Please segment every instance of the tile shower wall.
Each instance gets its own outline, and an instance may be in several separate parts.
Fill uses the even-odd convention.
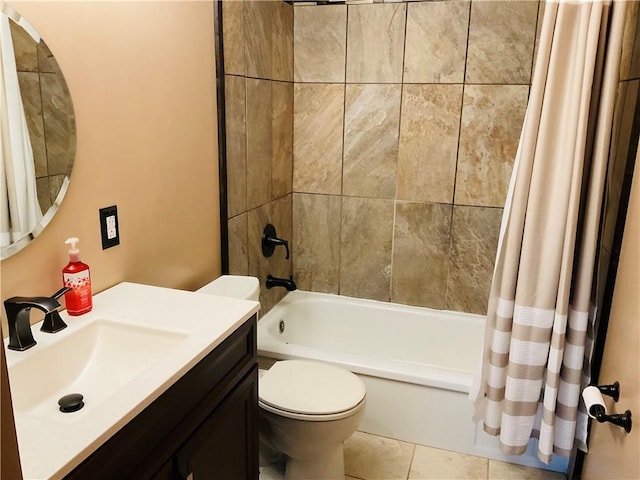
[[[353,5],[290,6],[281,2],[223,2],[226,106],[230,273],[256,275],[262,280],[262,305],[266,311],[286,293],[281,289],[265,290],[264,279],[268,273],[285,277],[292,273],[300,289],[471,312],[485,313],[505,194],[524,114],[544,2],[530,1],[442,1]],[[603,259],[609,259],[620,187],[639,116],[638,12],[640,4],[635,2],[626,29],[614,135]],[[266,260],[260,252],[260,236],[265,223],[273,223],[282,237],[292,240],[293,263],[285,261],[283,250]]]
[[[294,52],[293,233],[294,277],[301,289],[477,313],[485,313],[504,200],[526,106],[534,55],[539,9],[538,1],[444,1],[295,6],[293,37]]]
[[[226,136],[229,255],[229,269],[231,274],[252,275],[260,279],[263,311],[267,311],[287,292],[280,288],[266,290],[265,281],[267,274],[287,278],[292,274],[292,260],[285,260],[285,250],[279,246],[272,257],[266,259],[261,253],[261,238],[264,227],[270,222],[275,226],[279,237],[292,241],[293,91],[293,7],[280,1],[226,1],[222,3],[225,82]]]
[[[27,32],[10,21],[10,24],[21,94],[33,152],[38,200],[42,213],[46,212],[56,199],[65,177],[71,170],[74,162],[76,147],[75,117],[68,90],[61,71],[55,59],[44,41],[36,43]]]

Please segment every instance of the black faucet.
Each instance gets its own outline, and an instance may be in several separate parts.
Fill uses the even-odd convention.
[[[288,241],[277,237],[276,229],[272,224],[268,224],[265,228],[263,232],[262,241],[262,252],[265,257],[269,257],[273,255],[276,246],[282,245],[285,247],[286,253],[285,259],[289,259],[290,254],[289,252]]]
[[[297,287],[291,275],[289,279],[278,278],[273,276],[269,274],[266,280],[266,288],[270,289],[274,287],[284,287],[288,291],[293,291],[297,289]]]
[[[58,310],[61,306],[57,299],[71,289],[65,287],[50,297],[13,297],[4,301],[9,329],[9,341],[8,348],[14,350],[23,351],[37,344],[33,336],[29,319],[31,308],[37,308],[45,313],[45,318],[41,330],[48,333],[54,333],[63,329],[67,326],[59,315]]]

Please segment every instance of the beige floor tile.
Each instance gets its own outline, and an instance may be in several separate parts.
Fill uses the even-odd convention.
[[[406,479],[408,474],[414,450],[413,444],[359,432],[355,432],[344,444],[345,460],[345,472],[347,476],[370,480],[379,480]]]
[[[522,480],[565,480],[567,475],[560,473],[512,464],[493,460],[489,460],[489,471],[488,480],[511,480],[515,479]]]
[[[488,460],[484,458],[417,445],[415,451],[414,456],[409,475],[409,480],[462,480],[486,480],[488,471]]]

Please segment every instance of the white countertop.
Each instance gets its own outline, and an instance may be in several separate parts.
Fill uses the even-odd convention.
[[[86,407],[69,415],[56,411],[57,405],[48,416],[36,415],[28,411],[14,411],[21,464],[25,480],[61,478],[70,472],[115,433],[157,398],[255,313],[259,311],[259,303],[250,301],[129,283],[121,283],[93,297],[93,311],[75,318],[61,311],[62,319],[68,324],[67,328],[55,334],[44,333],[39,330],[40,324],[32,325],[32,331],[37,345],[23,352],[6,350],[10,381],[13,367],[39,350],[53,345],[92,321],[108,319],[142,327],[160,328],[183,334],[182,340],[120,389],[100,399],[85,399]],[[32,378],[35,384],[39,378]]]

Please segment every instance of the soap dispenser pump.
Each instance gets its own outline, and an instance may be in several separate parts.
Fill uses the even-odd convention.
[[[77,246],[79,239],[72,236],[64,242],[70,246],[69,253],[69,262],[64,268],[62,272],[63,280],[63,286],[71,289],[65,295],[65,301],[68,315],[77,316],[89,312],[92,308],[91,282],[89,266],[79,260],[79,250]]]

